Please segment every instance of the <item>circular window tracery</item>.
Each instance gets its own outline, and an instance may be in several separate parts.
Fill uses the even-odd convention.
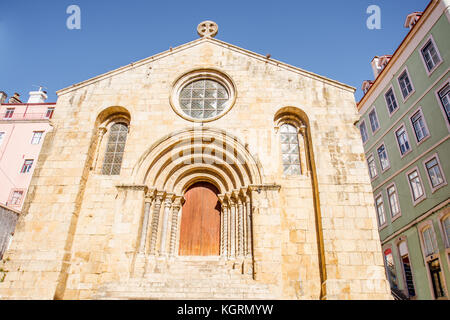
[[[175,112],[182,117],[187,120],[195,122],[209,122],[218,119],[227,113],[233,105],[236,99],[236,92],[235,87],[231,79],[221,72],[211,69],[202,69],[189,72],[178,79],[174,84],[173,90],[170,99],[171,105]]]
[[[218,116],[224,111],[226,103],[229,99],[229,95],[226,89],[223,85],[216,81],[208,79],[203,79],[192,82],[183,88],[180,93],[180,106],[182,111],[187,115],[196,119],[209,119]]]

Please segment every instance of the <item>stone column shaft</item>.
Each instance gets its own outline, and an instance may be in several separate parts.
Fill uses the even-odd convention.
[[[149,217],[152,200],[150,200],[145,202],[144,213],[143,223],[142,227],[141,236],[140,242],[139,253],[144,253],[145,251],[145,246],[147,238],[148,224]]]
[[[168,196],[167,196],[165,200],[165,204],[163,214],[162,229],[161,234],[160,251],[160,255],[164,255],[167,251],[166,245],[167,237],[168,222],[170,213],[170,210],[172,206],[172,197]]]
[[[172,212],[171,235],[170,236],[170,256],[174,256],[175,254],[175,248],[177,235],[178,229],[178,217],[179,211],[181,207],[181,204],[177,202],[173,205]]]
[[[222,207],[222,225],[221,229],[222,233],[221,238],[221,256],[226,257],[228,256],[228,252],[229,234],[228,230],[229,226],[228,221],[229,217],[228,213],[229,209],[227,205],[223,204]]]
[[[154,255],[155,254],[158,231],[160,210],[162,201],[162,197],[163,196],[159,195],[156,197],[155,204],[153,210],[153,215],[151,227],[151,231],[150,250],[150,254]]]
[[[248,196],[246,199],[246,217],[247,221],[246,226],[247,231],[246,234],[246,254],[247,256],[252,255],[252,214],[251,209],[252,211],[250,199]]]
[[[233,259],[236,255],[236,204],[233,199],[230,205],[230,236],[229,234],[230,242],[230,250],[229,254]]]
[[[237,242],[238,246],[237,255],[239,256],[243,256],[244,254],[244,221],[243,217],[244,213],[244,208],[241,199],[239,199],[238,202],[237,209],[238,207],[237,232]]]
[[[224,208],[222,203],[221,207],[220,218],[220,256],[223,257],[224,253]]]

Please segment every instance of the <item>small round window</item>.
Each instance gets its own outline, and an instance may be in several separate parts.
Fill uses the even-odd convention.
[[[216,81],[208,79],[202,79],[190,83],[181,90],[179,100],[181,110],[188,116],[197,119],[208,119],[216,117],[222,113],[226,107],[226,105],[229,100],[229,95],[227,89],[220,83]]]

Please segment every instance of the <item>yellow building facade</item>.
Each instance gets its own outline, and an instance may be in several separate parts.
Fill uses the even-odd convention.
[[[212,21],[198,26],[199,39],[59,91],[52,131],[46,137],[14,239],[2,263],[3,280],[0,284],[1,299],[391,299],[384,270],[372,194],[359,132],[354,125],[358,118],[354,95],[354,88],[214,39],[218,27]]]

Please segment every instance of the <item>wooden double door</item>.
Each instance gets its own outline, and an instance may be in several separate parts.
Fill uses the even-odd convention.
[[[185,202],[182,208],[182,213],[180,231],[180,238],[179,255],[184,256],[218,256],[220,253],[220,245],[221,209],[218,197],[218,189],[213,185],[206,182],[199,182],[192,185],[186,192],[184,196]]]

